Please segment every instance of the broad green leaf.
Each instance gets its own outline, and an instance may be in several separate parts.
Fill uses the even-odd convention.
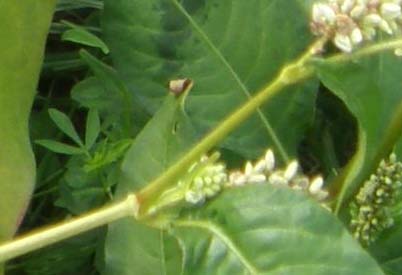
[[[38,140],[34,142],[54,152],[62,154],[72,155],[79,154],[83,154],[86,152],[82,150],[82,148],[77,147],[62,143],[57,141],[51,140]]]
[[[132,92],[144,103],[151,112],[156,110],[165,94],[165,88],[169,80],[186,77],[194,80],[194,88],[187,101],[186,110],[201,135],[209,130],[248,99],[250,95],[259,90],[272,80],[278,73],[282,66],[299,56],[311,42],[311,38],[308,24],[309,16],[306,11],[309,6],[304,0],[254,0],[250,1],[238,0],[188,0],[184,1],[168,0],[106,0],[103,16],[103,31],[105,39],[111,50],[111,55],[118,72]],[[294,87],[283,92],[262,108],[260,112],[252,117],[237,131],[226,140],[224,146],[249,157],[257,157],[268,146],[273,146],[271,126],[289,155],[293,156],[305,130],[312,118],[317,84],[313,81],[306,85]]]
[[[195,275],[200,274],[281,274],[314,275],[340,274],[344,275],[369,274],[377,275],[383,273],[377,264],[353,238],[338,220],[328,211],[302,194],[286,188],[280,188],[263,185],[256,185],[227,190],[205,206],[195,211],[190,211],[173,224],[173,233],[178,239],[183,249],[184,261],[184,274]]]
[[[136,191],[165,171],[167,167],[175,161],[181,153],[193,141],[189,126],[180,106],[181,100],[172,95],[168,95],[163,105],[133,142],[122,163],[122,173],[117,192],[119,196],[131,191]],[[180,260],[180,250],[176,241],[160,230],[153,229],[141,224],[130,218],[121,220],[110,225],[107,236],[105,250],[105,259],[106,269],[105,274],[115,275],[148,274],[180,274],[181,267]]]
[[[88,150],[92,147],[96,140],[100,132],[100,121],[98,111],[95,109],[90,109],[88,113],[86,124],[85,141],[85,145]]]
[[[78,145],[83,146],[83,144],[78,134],[75,129],[73,124],[70,119],[67,115],[55,109],[49,109],[49,114],[52,120],[63,133],[70,137],[73,141],[77,143]]]
[[[381,159],[385,157],[389,152],[401,133],[402,125],[402,84],[399,73],[402,69],[402,61],[391,53],[384,53],[369,57],[350,62],[343,63],[329,62],[318,62],[317,67],[319,76],[325,86],[342,99],[353,115],[358,119],[358,140],[356,153],[350,161],[345,170],[337,179],[335,188],[341,188],[337,204],[338,209],[346,203],[361,184],[374,170]]]
[[[28,129],[28,120],[35,92],[43,57],[44,46],[55,3],[53,0],[28,0],[18,3],[12,0],[5,0],[1,2],[0,16],[1,20],[0,29],[0,37],[2,37],[0,44],[0,122],[1,129],[0,134],[1,149],[0,154],[0,242],[11,238],[15,232],[22,219],[34,186],[35,178],[35,163],[30,144]],[[0,265],[0,274],[2,269]]]
[[[62,36],[62,40],[67,41],[75,42],[76,43],[93,47],[101,49],[104,54],[108,54],[109,50],[107,46],[101,39],[84,28],[68,22],[65,22],[65,24],[72,28],[64,32]]]

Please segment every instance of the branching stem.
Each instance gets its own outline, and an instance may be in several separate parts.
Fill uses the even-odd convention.
[[[159,177],[148,185],[136,195],[130,193],[124,200],[97,210],[93,212],[35,232],[0,245],[0,263],[65,239],[125,217],[130,217],[141,219],[149,217],[149,210],[153,203],[163,191],[175,184],[175,179],[187,170],[189,166],[199,159],[201,155],[210,150],[249,117],[263,104],[284,88],[314,76],[314,67],[312,58],[322,47],[327,40],[323,39],[313,44],[302,57],[295,62],[285,66],[276,78],[240,108],[234,112],[197,144],[175,164]],[[380,43],[357,51],[350,55],[340,54],[322,60],[326,62],[344,62],[390,49],[402,48],[402,39]]]
[[[139,192],[138,196],[142,202],[139,214],[139,218],[147,216],[149,209],[152,205],[158,193],[175,183],[176,178],[187,170],[189,166],[199,159],[201,155],[210,150],[217,144],[223,140],[228,134],[234,130],[243,122],[247,119],[263,104],[284,88],[291,85],[298,83],[314,75],[313,67],[306,64],[315,53],[316,55],[317,50],[321,49],[326,40],[318,40],[295,62],[285,66],[276,78],[248,101],[240,108],[236,110],[225,119],[214,129],[208,134],[186,154],[163,174]]]

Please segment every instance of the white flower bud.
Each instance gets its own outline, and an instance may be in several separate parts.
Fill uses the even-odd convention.
[[[365,5],[360,5],[362,4],[358,5],[357,5],[351,10],[350,15],[352,18],[357,19],[363,16],[365,13],[367,9]]]
[[[194,186],[196,189],[200,189],[204,186],[204,182],[202,178],[200,177],[196,177],[193,182],[194,182]]]
[[[290,162],[287,167],[284,173],[284,178],[288,179],[286,180],[291,180],[296,174],[299,166],[297,160]]]
[[[250,175],[252,174],[254,169],[252,163],[248,161],[245,166],[245,175]]]
[[[225,180],[226,182],[226,176],[223,172],[222,174],[215,175],[213,178],[213,182],[216,184],[222,184]]]
[[[385,32],[386,33],[390,35],[394,34],[393,33],[393,32],[390,26],[386,20],[382,20],[379,26],[379,28]]]
[[[190,190],[185,193],[185,200],[190,203],[193,204],[197,204],[203,202],[205,199],[204,195],[198,192],[195,192]]]
[[[312,194],[316,194],[320,192],[324,182],[322,177],[320,176],[318,176],[312,181],[309,187],[309,192]]]
[[[341,10],[343,13],[347,13],[353,8],[355,4],[355,0],[344,0],[341,6]]]
[[[380,8],[380,12],[383,18],[388,19],[394,19],[400,16],[401,14],[401,8],[399,4],[388,2],[384,3],[383,3]]]
[[[207,186],[212,184],[213,181],[211,177],[207,176],[205,178],[204,176],[204,181]]]
[[[350,38],[353,44],[356,45],[362,42],[363,40],[363,36],[361,30],[357,27],[353,29],[351,33]]]
[[[274,155],[272,150],[268,149],[265,155],[265,159],[266,167],[267,171],[269,172],[273,170],[275,166],[275,160]]]
[[[380,15],[379,15],[375,13],[368,14],[370,15],[365,16],[363,21],[365,26],[370,27],[375,27],[380,25],[380,24],[383,20]]]
[[[402,48],[397,48],[399,49],[395,49],[394,54],[399,57],[401,57],[402,55]]]
[[[330,5],[322,3],[317,3],[313,5],[313,7],[312,18],[314,22],[325,24],[329,23],[330,24],[334,23],[336,18],[336,15],[333,9]]]
[[[351,52],[353,48],[351,38],[350,40],[349,36],[337,33],[335,36],[334,40],[334,44],[341,50],[344,52],[349,53]]]
[[[266,169],[267,166],[266,163],[265,159],[263,159],[258,161],[254,168],[254,172],[257,173],[263,173]]]

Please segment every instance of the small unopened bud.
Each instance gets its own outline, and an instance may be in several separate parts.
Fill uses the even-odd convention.
[[[297,161],[293,161],[289,163],[284,173],[284,177],[288,180],[292,179],[296,174],[299,166]]]
[[[387,19],[394,19],[400,16],[401,14],[401,8],[399,4],[394,3],[390,2],[386,2],[381,5],[380,10],[382,17],[386,18]]]
[[[351,33],[350,37],[353,44],[355,45],[361,43],[363,40],[363,36],[361,30],[358,28],[354,28],[352,32]]]
[[[169,88],[170,92],[171,92],[177,96],[181,95],[187,89],[192,85],[192,80],[188,79],[179,79],[175,80],[171,80],[169,83]]]
[[[275,159],[273,151],[269,149],[266,153],[265,156],[266,167],[267,171],[272,171],[274,169],[275,165]]]
[[[336,16],[336,15],[333,9],[330,5],[322,3],[316,3],[318,4],[314,4],[313,8],[312,17],[313,21],[319,23],[329,23],[331,24],[335,22]]]
[[[345,35],[337,33],[335,36],[334,40],[334,44],[341,50],[344,52],[349,53],[351,52],[353,48],[351,39],[350,39],[348,35]]]
[[[320,176],[318,177],[316,177],[311,183],[309,187],[309,192],[312,194],[316,194],[320,191],[322,187],[324,182],[322,177]]]

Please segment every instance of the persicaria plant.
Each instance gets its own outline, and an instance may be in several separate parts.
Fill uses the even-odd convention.
[[[402,141],[402,84],[400,80],[402,39],[402,0],[396,0],[254,0],[250,1],[234,0],[79,0],[27,0],[24,5],[5,0],[2,7],[3,19],[0,30],[4,37],[0,75],[2,139],[0,221],[0,274],[108,274],[112,275],[161,274],[401,274],[402,210]]]

